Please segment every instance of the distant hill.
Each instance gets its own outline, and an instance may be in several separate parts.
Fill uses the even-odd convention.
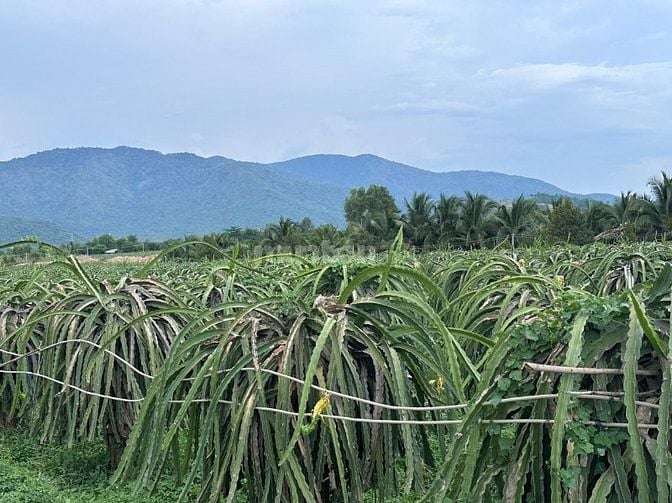
[[[327,187],[319,183],[298,179],[260,165],[234,161],[220,157],[206,159],[190,154],[163,154],[152,151],[122,147],[110,150],[89,148],[53,150],[6,162],[0,163],[0,181],[4,194],[0,201],[0,214],[13,214],[32,219],[47,219],[87,236],[109,233],[116,235],[136,234],[142,238],[159,239],[181,236],[188,233],[206,233],[234,226],[262,226],[283,216],[297,218],[309,215],[317,222],[342,222],[342,206],[347,190]]]
[[[494,199],[510,199],[522,194],[544,193],[582,197],[536,179],[479,171],[430,172],[370,155],[352,157],[337,155],[316,155],[270,164],[237,161],[223,157],[204,158],[189,153],[167,154],[136,148],[119,147],[112,149],[92,148],[56,149],[0,163],[0,186],[4,189],[0,201],[0,214],[32,221],[53,222],[52,226],[84,237],[108,233],[118,236],[132,234],[149,239],[163,239],[193,233],[200,234],[232,227],[262,227],[282,216],[297,219],[308,216],[316,223],[343,224],[343,203],[351,188],[375,183],[387,186],[400,203],[415,192],[461,194],[466,190],[483,193]],[[593,195],[597,199],[610,199],[610,195]]]
[[[495,200],[506,200],[515,198],[521,195],[550,194],[574,197],[581,199],[592,199],[611,202],[615,196],[608,194],[591,194],[583,195],[571,193],[546,182],[537,179],[488,171],[467,170],[443,172],[433,172],[391,161],[369,154],[365,154],[352,157],[340,155],[329,155],[319,154],[271,164],[268,166],[307,180],[319,181],[347,187],[367,186],[371,184],[382,184],[388,187],[393,195],[401,201],[412,196],[414,192],[425,192],[437,196],[441,193],[449,195],[463,195],[465,191],[484,194]]]
[[[29,237],[35,237],[43,241],[54,244],[63,244],[81,238],[78,235],[60,226],[50,222],[32,220],[19,217],[5,216],[0,215],[0,244],[22,240]]]

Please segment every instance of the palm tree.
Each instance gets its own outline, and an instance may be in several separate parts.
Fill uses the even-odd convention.
[[[310,230],[306,235],[306,239],[307,243],[313,246],[340,246],[344,244],[344,232],[331,224],[323,224]]]
[[[302,233],[304,234],[310,231],[314,228],[312,221],[309,217],[304,217],[297,225],[298,230]]]
[[[636,210],[635,205],[637,197],[633,192],[629,191],[625,193],[621,192],[620,196],[612,206],[612,212],[619,225],[624,225],[633,222]]]
[[[208,243],[212,245],[223,249],[228,247],[230,244],[230,239],[228,233],[218,233],[214,233],[208,234],[203,237],[203,241]]]
[[[521,195],[512,202],[511,206],[501,205],[499,208],[495,218],[499,228],[498,235],[502,238],[510,239],[512,248],[515,248],[516,240],[525,233],[531,231],[534,226],[535,222],[540,216],[538,205],[534,200],[528,199]]]
[[[637,213],[637,222],[651,225],[655,231],[663,233],[663,239],[667,239],[667,233],[672,231],[672,178],[664,172],[661,172],[660,178],[654,177],[649,180],[648,185],[651,190],[651,195],[638,198],[633,206]]]
[[[442,193],[435,207],[435,233],[440,244],[450,244],[452,240],[456,237],[462,208],[461,203],[461,198],[454,196],[446,196]]]
[[[462,211],[459,226],[464,241],[464,245],[469,248],[481,247],[487,235],[492,227],[492,214],[496,207],[496,203],[485,196],[481,194],[473,194],[467,191],[465,194],[465,198],[462,202]]]
[[[421,247],[433,243],[435,236],[433,223],[436,208],[434,202],[428,194],[424,193],[415,193],[411,199],[411,201],[405,200],[406,212],[402,217],[401,221],[404,228],[404,233],[414,247]]]
[[[612,207],[602,202],[589,201],[585,212],[586,222],[588,226],[594,234],[598,235],[608,229],[611,229],[618,226],[619,224]]]
[[[349,225],[348,230],[350,241],[354,244],[379,247],[384,247],[391,242],[398,231],[398,225],[399,219],[396,213],[389,214],[386,210],[381,210],[380,212],[367,214],[360,222],[354,222]]]
[[[264,232],[264,238],[262,241],[262,246],[283,247],[288,247],[294,250],[294,247],[300,243],[301,237],[298,230],[298,224],[294,221],[288,218],[281,217],[278,223],[268,225]]]

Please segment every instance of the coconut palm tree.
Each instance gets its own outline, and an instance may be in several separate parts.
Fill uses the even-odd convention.
[[[353,244],[380,247],[384,247],[391,242],[398,231],[399,218],[397,213],[390,214],[385,210],[381,210],[380,212],[367,214],[360,222],[354,222],[349,225],[348,230],[349,239]]]
[[[589,201],[585,212],[586,222],[588,226],[594,234],[599,234],[608,229],[612,229],[620,224],[615,215],[612,207],[602,202]]]
[[[306,235],[306,240],[308,244],[316,247],[333,246],[340,246],[344,244],[344,232],[331,224],[323,224],[310,230]]]
[[[623,191],[612,206],[612,212],[619,225],[624,225],[633,222],[636,216],[636,210],[635,205],[637,197],[635,193],[629,191],[625,193]]]
[[[463,237],[463,243],[468,248],[474,248],[481,247],[488,234],[492,229],[493,217],[493,213],[496,207],[496,203],[485,196],[481,194],[474,194],[467,191],[462,202],[462,209],[460,222],[458,227]]]
[[[435,230],[434,225],[436,207],[434,202],[428,194],[424,193],[415,193],[410,201],[405,200],[406,211],[401,220],[404,230],[404,234],[413,246],[420,247],[431,244],[435,241]]]
[[[293,250],[296,245],[300,244],[301,238],[298,228],[298,224],[294,221],[292,219],[281,217],[278,223],[268,225],[264,232],[264,238],[262,241],[262,246],[281,247],[288,247]]]
[[[314,229],[314,225],[312,221],[309,217],[304,217],[297,225],[297,229],[300,233],[304,234]]]
[[[220,233],[215,232],[203,236],[203,241],[213,245],[214,246],[224,249],[231,245],[231,241],[229,235],[225,233]]]
[[[667,235],[672,229],[672,177],[662,171],[660,177],[654,177],[649,180],[648,185],[651,190],[651,195],[638,198],[634,206],[637,213],[637,224],[649,224],[658,233],[662,233],[663,239],[667,239]]]
[[[513,201],[510,206],[504,205],[500,206],[494,218],[499,228],[498,233],[500,239],[510,239],[512,247],[515,247],[516,242],[525,233],[531,231],[535,223],[540,217],[540,212],[537,204],[534,200],[528,199],[522,195]]]
[[[446,196],[442,193],[436,205],[435,210],[435,232],[439,243],[444,244],[449,244],[453,243],[459,231],[457,231],[462,208],[461,203],[461,198],[454,196]]]

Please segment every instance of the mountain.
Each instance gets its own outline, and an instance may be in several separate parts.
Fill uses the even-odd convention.
[[[42,221],[85,237],[107,233],[119,236],[133,234],[149,239],[163,239],[193,233],[200,234],[232,227],[262,227],[282,216],[298,219],[308,215],[316,224],[327,223],[343,225],[343,203],[351,188],[375,183],[387,186],[400,204],[415,192],[461,194],[466,190],[482,193],[496,199],[510,199],[522,194],[530,195],[540,193],[576,196],[537,179],[480,171],[430,172],[367,154],[353,157],[338,155],[314,155],[272,164],[263,164],[238,161],[219,156],[206,158],[187,153],[163,154],[155,151],[126,147],[112,149],[92,148],[56,149],[0,163],[0,185],[4,189],[0,201],[0,214],[36,221]],[[595,195],[597,199],[614,198],[607,195]]]
[[[113,149],[84,148],[76,149],[58,149],[0,163],[0,181],[4,194],[0,201],[0,214],[17,215],[31,219],[46,219],[87,236],[109,233],[120,236],[132,233],[144,238],[159,239],[182,236],[188,233],[200,234],[220,230],[231,226],[258,227],[284,216],[297,219],[309,215],[317,222],[342,223],[342,205],[347,193],[345,188],[335,189],[320,183],[295,178],[262,165],[235,161],[221,157],[203,158],[190,154],[168,154],[132,148],[121,147]]]
[[[18,217],[0,215],[0,243],[7,243],[21,240],[30,237],[36,237],[46,242],[54,244],[62,244],[79,239],[81,238],[73,232],[51,222],[39,221]]]
[[[584,195],[574,194],[537,179],[488,171],[469,170],[442,172],[433,172],[391,161],[369,154],[365,154],[352,157],[341,155],[330,155],[318,154],[271,164],[269,166],[303,179],[323,182],[350,187],[367,186],[371,184],[384,184],[399,201],[412,196],[414,192],[425,192],[437,196],[441,193],[448,195],[463,195],[465,191],[484,194],[495,200],[509,200],[521,195],[546,194],[560,195],[612,202],[615,196],[608,194],[590,194]]]

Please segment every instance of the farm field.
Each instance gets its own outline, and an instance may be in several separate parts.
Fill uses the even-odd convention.
[[[410,253],[398,243],[386,254],[359,256],[314,257],[285,254],[251,259],[222,256],[216,261],[180,262],[163,260],[162,253],[145,263],[83,263],[63,253],[45,265],[0,268],[0,501],[253,501],[396,501],[570,501],[574,502],[667,501],[670,489],[670,309],[672,285],[672,246],[660,243]]]

